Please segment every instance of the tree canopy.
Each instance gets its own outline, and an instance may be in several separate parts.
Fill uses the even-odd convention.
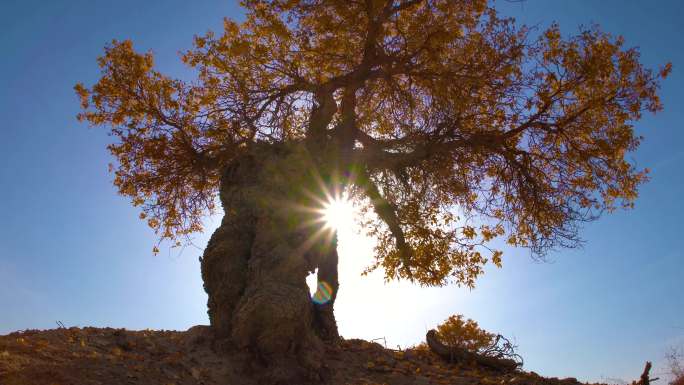
[[[225,20],[223,31],[195,37],[193,48],[182,54],[182,60],[197,71],[197,79],[190,82],[171,78],[155,70],[152,52],[136,52],[131,41],[112,41],[99,61],[103,77],[91,87],[76,85],[84,109],[78,118],[109,129],[115,140],[108,148],[116,159],[114,184],[122,195],[129,196],[161,238],[175,239],[201,229],[201,217],[213,208],[222,169],[254,143],[306,143],[313,152],[333,154],[343,172],[351,172],[347,188],[369,201],[378,217],[371,228],[378,241],[374,268],[382,267],[388,278],[409,278],[430,286],[453,281],[471,286],[489,259],[500,266],[502,253],[488,246],[496,236],[543,256],[551,248],[577,246],[579,224],[614,208],[631,207],[647,174],[625,158],[640,144],[632,126],[644,112],[661,110],[657,82],[670,71],[669,63],[655,72],[640,65],[638,49],[624,47],[623,39],[590,27],[566,37],[555,23],[543,31],[517,26],[513,19],[503,18],[484,0],[245,0],[245,22]]]

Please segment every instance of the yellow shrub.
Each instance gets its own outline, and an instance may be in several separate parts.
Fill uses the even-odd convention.
[[[492,345],[496,338],[496,335],[488,332],[480,328],[476,322],[470,319],[464,320],[463,315],[452,315],[444,322],[437,327],[437,334],[441,341],[445,344],[452,347],[460,347],[475,352],[477,352]]]

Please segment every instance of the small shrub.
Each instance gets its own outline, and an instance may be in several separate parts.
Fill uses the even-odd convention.
[[[469,319],[464,319],[462,315],[453,315],[441,324],[437,326],[436,335],[441,342],[448,347],[453,348],[461,348],[479,355],[501,359],[506,359],[515,361],[521,367],[523,363],[522,357],[516,353],[517,346],[513,344],[506,338],[501,335],[491,333],[480,328],[476,321]]]
[[[437,335],[444,344],[451,347],[460,347],[473,352],[479,352],[491,346],[496,339],[496,335],[488,332],[480,328],[476,322],[470,319],[464,320],[463,315],[452,315],[443,323],[437,327]]]

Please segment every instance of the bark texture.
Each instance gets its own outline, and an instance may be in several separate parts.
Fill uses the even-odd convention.
[[[212,236],[201,261],[204,286],[208,296],[208,313],[217,338],[230,341],[237,348],[250,351],[264,364],[268,366],[274,383],[285,382],[304,377],[314,378],[320,367],[324,341],[335,341],[338,336],[333,310],[334,299],[339,285],[337,279],[337,252],[333,234],[318,231],[317,225],[312,225],[316,214],[304,209],[316,204],[310,196],[319,185],[314,174],[308,173],[307,154],[302,146],[255,145],[248,153],[228,166],[222,175],[220,197],[225,213],[221,225]],[[325,280],[333,289],[331,301],[324,304],[313,304],[306,280],[307,275],[318,268],[318,280]]]
[[[319,304],[314,303],[314,328],[318,336],[326,342],[334,342],[338,341],[339,337],[336,321],[334,315],[334,304],[339,287],[338,272],[338,264],[337,243],[334,237],[330,244],[323,245],[323,250],[322,257],[319,261],[317,276],[318,285],[327,284],[331,289],[331,297],[329,301],[325,303]]]

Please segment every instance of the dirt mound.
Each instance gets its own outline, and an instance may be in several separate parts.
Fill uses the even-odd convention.
[[[211,332],[207,326],[196,326],[184,332],[174,331],[135,331],[107,328],[66,328],[42,331],[30,330],[0,336],[0,385],[89,385],[93,384],[170,385],[200,384],[213,385],[264,384],[260,374],[264,366],[252,360],[248,354],[214,345]],[[452,365],[425,349],[410,349],[403,351],[388,350],[377,344],[359,340],[342,340],[338,346],[327,347],[322,378],[313,382],[334,385],[378,384],[407,385],[450,384],[455,385],[482,384],[541,384],[576,385],[580,383],[574,379],[550,379],[522,371],[498,373],[473,365]]]

